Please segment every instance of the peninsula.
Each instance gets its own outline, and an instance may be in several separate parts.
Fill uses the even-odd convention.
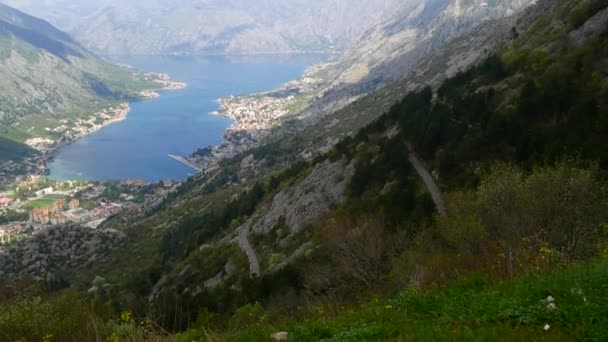
[[[329,64],[321,63],[307,68],[301,78],[287,83],[277,89],[259,94],[234,96],[219,99],[220,109],[210,114],[228,117],[235,122],[224,132],[224,142],[219,145],[214,145],[199,149],[184,159],[206,172],[216,169],[222,159],[229,158],[258,144],[271,134],[272,130],[285,120],[298,114],[316,97],[320,95],[319,89],[324,82],[323,72]]]

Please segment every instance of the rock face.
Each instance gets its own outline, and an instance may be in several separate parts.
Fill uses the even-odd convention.
[[[570,37],[577,45],[581,45],[585,42],[591,37],[597,34],[597,32],[601,32],[601,29],[608,25],[608,9],[604,9],[598,13],[589,20],[581,27],[574,31],[570,33]]]
[[[361,40],[353,47],[346,52],[344,56],[326,70],[330,81],[323,93],[311,106],[309,114],[317,114],[330,113],[352,102],[361,96],[372,92],[382,87],[397,81],[412,71],[419,61],[426,57],[444,44],[457,37],[472,30],[484,22],[513,15],[533,4],[537,0],[499,0],[495,1],[475,0],[427,0],[417,1],[412,0],[404,2],[394,15],[366,32]],[[490,31],[495,32],[490,26]]]
[[[0,250],[0,279],[17,279],[29,277],[40,280],[54,281],[59,279],[62,274],[73,271],[79,267],[83,267],[95,261],[118,245],[124,237],[122,233],[112,230],[98,230],[77,226],[60,226],[47,229],[26,240],[21,241],[11,246]]]
[[[330,211],[330,207],[342,201],[346,185],[354,171],[354,163],[344,165],[340,162],[331,163],[326,161],[315,168],[304,180],[286,188],[276,195],[267,209],[263,210],[258,210],[256,214],[245,223],[245,227],[253,234],[264,234],[272,230],[282,219],[292,233],[297,233]]]
[[[371,25],[386,11],[399,4],[398,0],[245,0],[174,0],[170,1],[160,0],[93,0],[83,1],[51,0],[42,2],[33,0],[7,0],[6,2],[25,11],[49,20],[68,32],[90,49],[111,54],[223,53],[236,54],[333,51],[347,49]]]

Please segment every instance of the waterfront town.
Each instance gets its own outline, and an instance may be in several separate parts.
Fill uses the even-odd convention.
[[[314,97],[320,95],[314,92],[324,80],[320,75],[328,64],[318,64],[307,69],[302,78],[287,83],[275,90],[255,95],[232,96],[218,100],[222,109],[211,114],[228,117],[234,121],[224,134],[224,143],[199,149],[189,156],[185,158],[189,165],[196,165],[198,169],[208,172],[215,170],[222,160],[231,157],[256,145],[271,133],[272,129],[291,115],[295,115],[307,105]]]
[[[46,166],[55,150],[62,146],[112,123],[124,120],[130,109],[128,103],[121,104],[96,113],[88,119],[82,119],[71,125],[66,122],[51,131],[61,134],[62,138],[56,141],[41,138],[31,139],[26,143],[37,152],[18,163],[10,161],[0,162],[0,247],[28,237],[54,225],[74,223],[95,229],[112,216],[125,211],[142,211],[161,203],[168,194],[176,189],[180,183],[168,180],[152,184],[141,180],[128,180],[109,182],[83,182],[79,181],[57,182],[44,177],[48,172]],[[314,95],[313,91],[320,80],[315,76],[318,66],[307,70],[303,78],[286,84],[282,87],[271,92],[250,96],[234,96],[220,100],[221,110],[212,114],[227,116],[235,121],[225,133],[223,144],[200,149],[180,161],[205,172],[214,170],[222,159],[233,156],[259,143],[282,120],[298,111],[300,105],[305,104]],[[147,77],[155,78],[164,90],[183,89],[187,84],[169,80],[169,75],[148,73]],[[153,98],[159,95],[155,90],[140,93],[141,98]]]
[[[46,175],[48,171],[47,166],[53,156],[54,151],[84,136],[97,131],[104,127],[126,119],[130,109],[129,103],[123,102],[99,111],[86,118],[74,120],[61,120],[57,126],[44,128],[48,132],[49,137],[37,137],[26,140],[24,143],[32,149],[31,153],[19,161],[11,160],[0,160],[0,187],[19,182],[28,177]],[[153,73],[149,72],[144,75],[146,80],[153,79],[159,86],[159,90],[176,90],[185,88],[187,83],[172,81],[167,73]],[[143,91],[139,94],[142,99],[154,98],[160,96],[155,90]],[[51,140],[50,136],[60,136]]]
[[[68,121],[63,119],[56,127],[45,129],[50,137],[40,137],[28,139],[25,144],[32,148],[31,152],[19,161],[0,160],[0,248],[33,235],[55,225],[74,223],[95,229],[109,218],[124,211],[141,211],[161,203],[171,191],[175,190],[180,183],[169,180],[156,183],[152,183],[141,180],[127,180],[106,182],[54,181],[45,177],[48,173],[47,165],[52,158],[55,151],[79,138],[92,133],[108,125],[124,120],[131,109],[126,101],[95,113],[86,118]],[[172,81],[167,73],[145,73],[146,80],[150,79],[159,84],[159,90],[174,90],[186,87],[186,83]],[[159,97],[158,92],[150,90],[139,93],[141,99]],[[52,136],[60,136],[53,141]]]
[[[29,176],[9,190],[0,191],[0,247],[31,236],[45,229],[55,225],[70,223],[77,223],[94,230],[109,218],[124,211],[139,212],[159,203],[181,183],[168,180],[155,183],[132,179],[108,182],[94,182],[74,181],[56,182],[40,176]]]

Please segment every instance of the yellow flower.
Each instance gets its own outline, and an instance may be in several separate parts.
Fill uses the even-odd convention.
[[[120,342],[120,340],[117,334],[115,333],[114,333],[106,340],[109,342]]]
[[[389,309],[389,310],[393,308],[393,306],[389,304],[390,305],[386,305],[385,308],[385,309]]]
[[[52,334],[48,334],[44,336],[42,341],[45,342],[51,342],[53,338],[53,335]]]
[[[543,245],[540,249],[540,253],[546,255],[550,255],[554,254],[554,250],[551,249],[551,248],[544,246]]]
[[[121,313],[120,320],[125,323],[130,323],[132,319],[132,316],[130,312],[128,311],[124,311]]]

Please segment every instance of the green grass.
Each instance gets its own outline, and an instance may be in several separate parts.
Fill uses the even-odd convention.
[[[57,200],[61,199],[65,199],[66,196],[60,195],[48,195],[36,200],[31,201],[22,207],[29,210],[33,209],[45,207],[53,205]]]
[[[247,329],[218,334],[218,340],[243,341],[266,341],[273,332],[288,331],[294,341],[316,341],[320,340],[343,341],[403,340],[412,341],[449,340],[477,341],[498,340],[544,341],[567,340],[608,340],[608,261],[604,260],[590,265],[573,267],[565,271],[497,284],[493,284],[483,278],[469,278],[444,289],[432,290],[428,292],[407,291],[389,300],[376,300],[355,310],[344,310],[336,316],[327,315],[321,307],[303,321],[291,321],[270,325],[263,319]],[[178,338],[184,341],[195,334],[194,330]],[[553,297],[555,308],[551,309],[547,300],[549,296]]]

